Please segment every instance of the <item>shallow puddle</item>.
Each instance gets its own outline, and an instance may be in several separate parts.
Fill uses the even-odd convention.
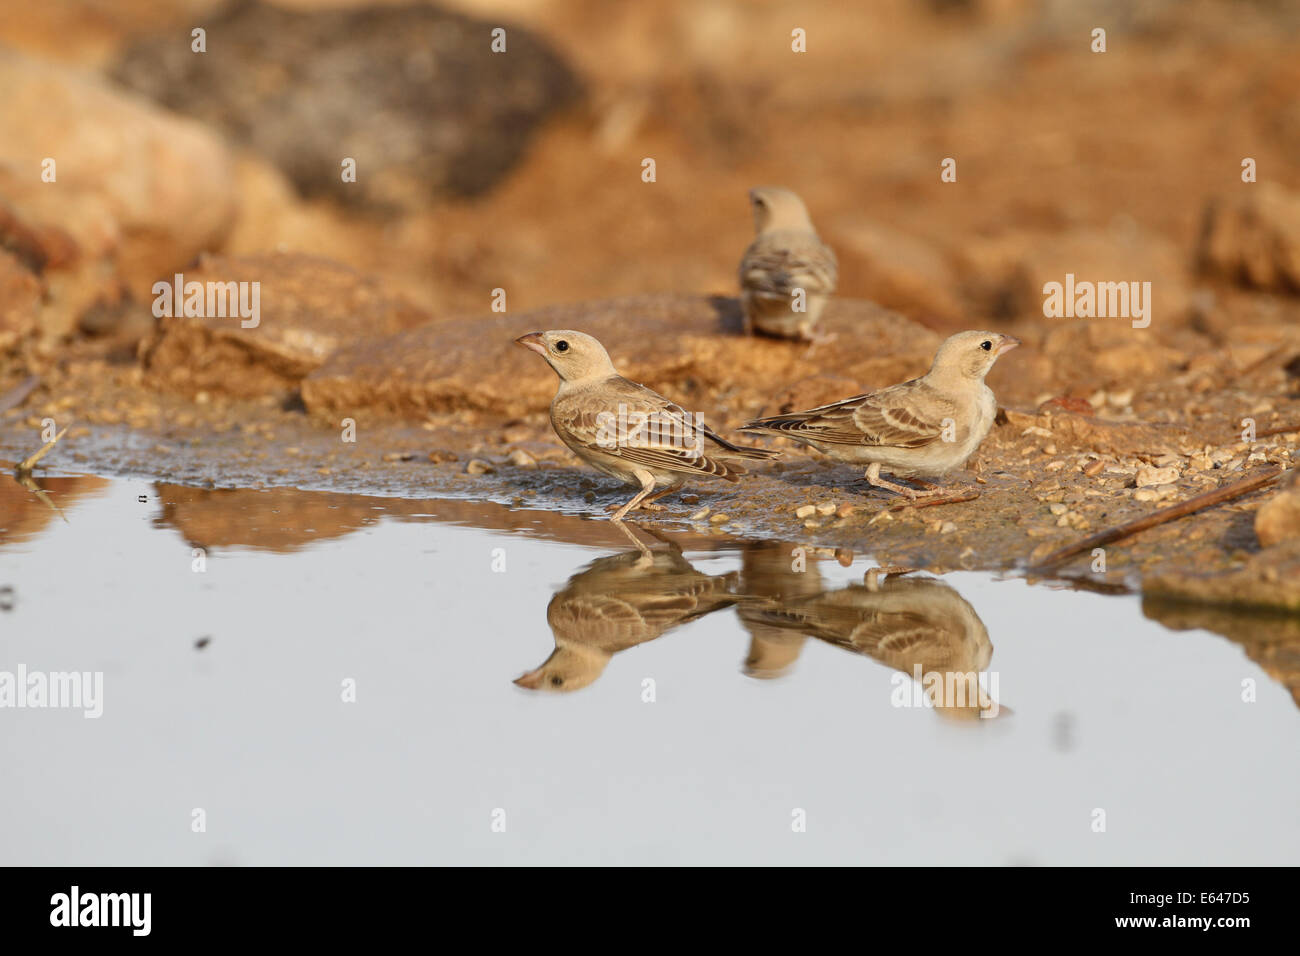
[[[7,774],[0,800],[0,844],[5,864],[839,863],[843,864],[1292,863],[1300,852],[1300,712],[1285,682],[1295,643],[1260,647],[1196,629],[1171,631],[1145,615],[1139,598],[1060,590],[974,573],[867,576],[873,562],[861,555],[847,565],[791,542],[745,542],[640,532],[641,549],[607,522],[480,504],[276,490],[219,490],[70,476],[39,479],[40,494],[0,479],[0,752]]]

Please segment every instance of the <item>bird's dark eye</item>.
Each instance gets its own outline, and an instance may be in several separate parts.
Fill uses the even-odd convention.
[[[562,340],[557,342],[555,346],[556,351],[561,353],[566,351],[569,349],[569,345],[566,341]]]
[[[564,680],[561,676],[554,676],[550,679],[551,685],[558,687],[564,684]]]
[[[992,342],[987,340],[981,343],[980,348],[986,351],[990,351],[992,347]]]

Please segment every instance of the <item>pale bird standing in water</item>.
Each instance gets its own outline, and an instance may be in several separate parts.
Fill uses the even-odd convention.
[[[828,298],[834,292],[837,280],[837,260],[832,250],[821,241],[799,196],[789,190],[778,187],[758,187],[750,191],[750,203],[754,215],[756,236],[742,258],[739,271],[742,310],[747,333],[757,331],[774,336],[812,342],[824,341],[816,332],[817,323]]]
[[[656,392],[618,375],[604,347],[594,337],[577,331],[555,330],[529,333],[514,341],[540,354],[558,374],[561,383],[550,407],[550,420],[558,437],[580,458],[604,474],[641,488],[636,495],[614,513],[613,520],[620,521],[633,508],[649,506],[654,500],[679,488],[688,478],[719,478],[736,483],[746,472],[738,461],[771,459],[780,454],[771,450],[735,445],[716,434],[699,418]]]
[[[547,620],[555,639],[555,650],[542,665],[514,680],[517,685],[534,690],[570,691],[585,687],[598,678],[614,654],[660,637],[668,631],[738,601],[733,589],[737,574],[709,575],[695,569],[676,549],[627,552],[598,559],[572,578],[552,599],[547,608]]]
[[[780,435],[815,448],[835,460],[867,465],[865,478],[871,484],[915,499],[920,494],[934,494],[936,487],[924,493],[881,477],[882,469],[900,478],[941,477],[965,465],[990,431],[997,411],[996,398],[984,379],[1000,355],[1020,345],[1018,339],[994,332],[968,331],[953,335],[940,346],[929,372],[922,377],[828,405],[749,422],[742,430]]]

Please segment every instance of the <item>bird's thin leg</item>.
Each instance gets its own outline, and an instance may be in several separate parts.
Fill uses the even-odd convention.
[[[651,494],[642,501],[641,506],[642,510],[663,510],[664,506],[660,505],[654,504],[657,500],[677,490],[675,486],[662,489]]]
[[[627,525],[621,521],[617,521],[616,525],[630,540],[641,553],[641,557],[638,560],[637,565],[641,568],[647,567],[653,563],[653,556],[649,548],[639,539],[635,535]],[[647,560],[650,564],[646,564]]]
[[[611,520],[617,522],[621,522],[628,512],[639,506],[642,501],[654,490],[655,480],[650,473],[643,471],[636,471],[635,475],[641,483],[641,490],[621,508],[612,515]]]
[[[640,504],[639,510],[648,511],[661,511],[665,510],[665,506],[653,503],[660,498],[676,490],[676,486],[657,491],[643,499]],[[612,505],[606,509],[611,511],[616,510],[618,506]]]
[[[911,500],[915,500],[919,495],[916,490],[900,484],[885,479],[880,476],[881,464],[873,462],[868,467],[864,476],[867,482],[871,485],[885,489],[906,497]]]

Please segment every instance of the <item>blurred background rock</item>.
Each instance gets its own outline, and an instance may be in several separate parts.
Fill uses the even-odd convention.
[[[488,313],[493,288],[505,288],[511,313],[555,304],[658,292],[733,293],[737,259],[752,235],[745,190],[762,182],[796,189],[841,261],[840,296],[870,299],[937,330],[997,325],[1026,333],[1048,363],[1111,347],[1112,322],[1052,324],[1042,318],[1042,283],[1064,278],[1153,281],[1157,324],[1149,339],[1073,376],[1082,390],[1128,374],[1165,374],[1185,363],[1184,351],[1235,348],[1242,368],[1292,341],[1300,279],[1300,99],[1300,4],[1274,0],[1097,0],[879,0],[870,4],[663,0],[447,0],[439,5],[318,0],[50,0],[8,8],[0,36],[0,350],[34,338],[46,349],[87,334],[143,338],[152,328],[150,285],[210,253],[233,257],[305,252],[377,277],[432,317]],[[1241,183],[1242,158],[1256,160],[1260,184]],[[41,182],[41,160],[57,159],[58,185]],[[506,28],[507,54],[490,53],[493,28]],[[939,181],[944,157],[957,159],[957,183]],[[1093,28],[1107,29],[1107,53],[1090,51]],[[191,52],[193,28],[205,28],[207,53]],[[339,176],[344,157],[357,159],[357,182]],[[807,53],[791,52],[793,29],[806,30]],[[641,181],[645,157],[656,160],[656,182]]]

